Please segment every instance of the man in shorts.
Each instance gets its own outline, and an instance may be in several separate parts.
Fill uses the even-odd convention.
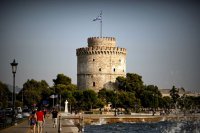
[[[39,107],[38,110],[36,113],[37,119],[37,123],[38,133],[42,133],[42,130],[44,122],[44,113],[43,112]]]
[[[56,128],[57,124],[57,119],[58,113],[57,109],[56,111],[54,107],[53,110],[51,113],[52,113],[53,127],[54,128]]]

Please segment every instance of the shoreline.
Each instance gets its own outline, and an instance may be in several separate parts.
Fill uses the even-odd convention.
[[[191,121],[200,120],[200,114],[190,115],[185,115],[187,116],[181,115],[166,115],[162,116],[158,115],[153,116],[151,115],[119,115],[119,116],[94,114],[84,114],[80,115],[70,115],[64,116],[64,119],[72,119],[70,120],[74,121],[75,125],[96,125],[104,124],[119,123],[131,123],[148,122],[152,122],[169,121]]]

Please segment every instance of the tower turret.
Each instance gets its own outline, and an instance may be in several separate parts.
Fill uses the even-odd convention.
[[[115,47],[116,47],[116,41],[114,37],[101,37],[103,38],[97,37],[92,37],[88,38],[88,47],[99,46]]]

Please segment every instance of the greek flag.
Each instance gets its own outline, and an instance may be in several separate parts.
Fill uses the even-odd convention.
[[[93,20],[93,21],[102,20],[102,11],[99,16],[94,19]]]

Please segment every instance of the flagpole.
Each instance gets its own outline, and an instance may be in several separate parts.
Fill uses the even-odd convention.
[[[100,37],[102,37],[102,10],[100,14],[101,15],[100,26]]]
[[[102,38],[102,9],[99,16],[98,14],[98,17],[94,19],[93,20],[93,21],[97,21],[98,20],[99,21],[100,19],[100,38]]]

